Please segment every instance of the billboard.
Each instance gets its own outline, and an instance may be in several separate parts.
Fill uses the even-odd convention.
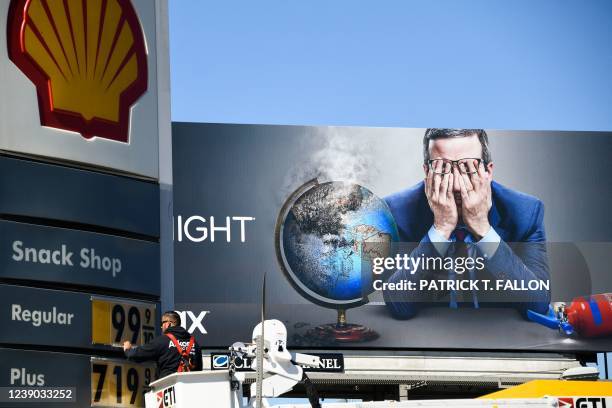
[[[260,313],[262,277],[267,274],[267,314],[286,323],[289,346],[312,348],[373,348],[598,351],[611,349],[612,283],[608,265],[612,258],[612,222],[607,205],[612,199],[612,186],[605,180],[611,170],[612,134],[581,132],[315,127],[173,123],[175,279],[175,306],[184,315],[185,325],[210,347],[226,347],[236,341],[249,340]]]

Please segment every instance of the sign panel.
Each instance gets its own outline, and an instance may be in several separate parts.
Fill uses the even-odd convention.
[[[149,364],[135,364],[122,360],[102,359],[85,355],[0,348],[0,361],[2,361],[0,377],[0,387],[3,393],[0,397],[0,407],[28,406],[71,407],[79,408],[92,406],[123,407],[144,407],[143,395],[145,386],[155,379],[154,367]],[[26,393],[25,399],[20,391],[25,389],[39,392]],[[20,395],[19,401],[15,400]]]
[[[57,397],[64,396],[65,401],[46,401],[33,395],[17,402],[0,402],[1,407],[29,406],[42,407],[73,407],[78,408],[90,406],[90,356],[62,353],[23,350],[0,348],[0,371],[0,386],[4,390],[19,390],[24,388],[37,390],[46,390],[51,388],[58,391]]]
[[[91,301],[92,319],[93,324],[92,329],[92,342],[98,344],[121,346],[124,341],[129,341],[135,345],[141,345],[149,342],[155,337],[157,317],[155,304],[129,301],[120,301],[116,299],[100,298],[93,297]]]
[[[35,162],[19,158],[0,155],[0,214],[56,220],[109,228],[115,230],[155,237],[159,237],[159,189],[158,184],[124,177],[77,169],[58,165]]]
[[[142,345],[150,341],[158,331],[157,304],[107,297],[93,297],[85,293],[73,292],[0,284],[0,325],[7,329],[0,331],[0,343],[70,347],[79,348],[101,348],[108,349],[108,346],[121,346],[124,340],[128,340],[137,345]]]
[[[160,291],[159,270],[159,247],[156,243],[95,233],[0,220],[0,277],[14,279],[53,282],[60,282],[121,290],[158,296]]]
[[[0,3],[0,74],[4,88],[0,99],[0,150],[10,151],[96,165],[158,179],[158,82],[163,84],[167,77],[158,78],[157,53],[156,1],[140,0],[99,2],[84,8],[81,1],[52,2],[13,0]]]
[[[6,329],[0,332],[0,342],[7,344],[29,344],[70,347],[91,347],[91,332],[90,299],[88,295],[80,293],[41,289],[10,285],[0,285],[0,304],[2,311],[0,315],[0,325]]]
[[[371,348],[605,351],[612,349],[612,274],[612,220],[607,203],[612,202],[612,183],[601,181],[601,175],[612,174],[612,135],[608,133],[500,131],[476,129],[404,129],[238,125],[174,123],[173,131],[175,306],[186,318],[185,324],[203,344],[224,349],[236,341],[249,342],[260,313],[262,277],[266,273],[266,317],[281,320],[288,329],[288,347],[331,349]],[[587,160],[588,166],[567,166],[579,158]]]
[[[91,407],[144,407],[144,392],[149,383],[154,380],[155,371],[152,365],[133,364],[122,360],[91,358]]]

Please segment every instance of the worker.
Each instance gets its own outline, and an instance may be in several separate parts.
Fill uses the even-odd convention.
[[[178,313],[174,311],[168,311],[163,314],[161,323],[162,335],[155,338],[150,342],[141,346],[134,346],[128,341],[124,341],[123,348],[126,356],[129,360],[137,362],[152,361],[156,361],[158,377],[158,379],[177,372],[202,371],[202,363],[203,365],[201,350],[194,337],[181,326],[181,319]]]

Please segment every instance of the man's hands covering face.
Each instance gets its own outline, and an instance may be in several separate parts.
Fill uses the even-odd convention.
[[[488,218],[488,213],[492,205],[491,186],[491,175],[485,171],[483,162],[477,167],[476,161],[469,161],[465,170],[472,174],[464,174],[455,166],[450,174],[435,174],[441,170],[441,162],[436,168],[429,170],[425,181],[425,192],[430,207],[434,215],[434,228],[448,239],[457,225],[458,221],[457,205],[453,193],[453,186],[454,180],[458,180],[462,199],[461,206],[461,216],[463,222],[476,240],[480,240],[490,229]]]
[[[462,173],[456,168],[452,169],[454,177],[458,177],[462,201],[462,220],[476,240],[480,240],[489,230],[491,227],[488,220],[488,214],[492,205],[491,184],[491,174],[485,171],[484,165],[482,161],[476,169],[477,162],[469,160],[467,165],[469,174]]]
[[[425,182],[425,192],[430,207],[434,215],[434,227],[448,239],[458,223],[458,213],[453,193],[453,181],[457,174],[449,173],[443,175],[434,173],[441,170],[442,163],[438,162],[435,169],[429,169]]]

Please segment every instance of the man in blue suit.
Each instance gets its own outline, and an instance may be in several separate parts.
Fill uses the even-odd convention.
[[[462,247],[464,253],[484,260],[485,267],[477,273],[470,269],[469,280],[485,279],[504,282],[549,281],[549,273],[545,243],[546,239],[543,222],[544,208],[542,202],[536,198],[510,189],[493,181],[493,166],[486,132],[481,129],[427,129],[423,142],[425,180],[416,185],[387,197],[386,201],[397,223],[401,242],[415,243],[409,257],[440,257],[457,256]],[[455,308],[465,303],[475,308],[486,302],[513,306],[524,313],[529,309],[542,313],[547,311],[551,294],[547,289],[495,292],[497,297],[481,289],[467,294],[451,290],[444,293],[418,293],[402,290],[384,290],[385,302],[393,317],[403,319],[414,317],[419,308],[438,301]],[[414,281],[459,278],[453,271],[420,269],[414,271],[396,270],[386,282]]]

